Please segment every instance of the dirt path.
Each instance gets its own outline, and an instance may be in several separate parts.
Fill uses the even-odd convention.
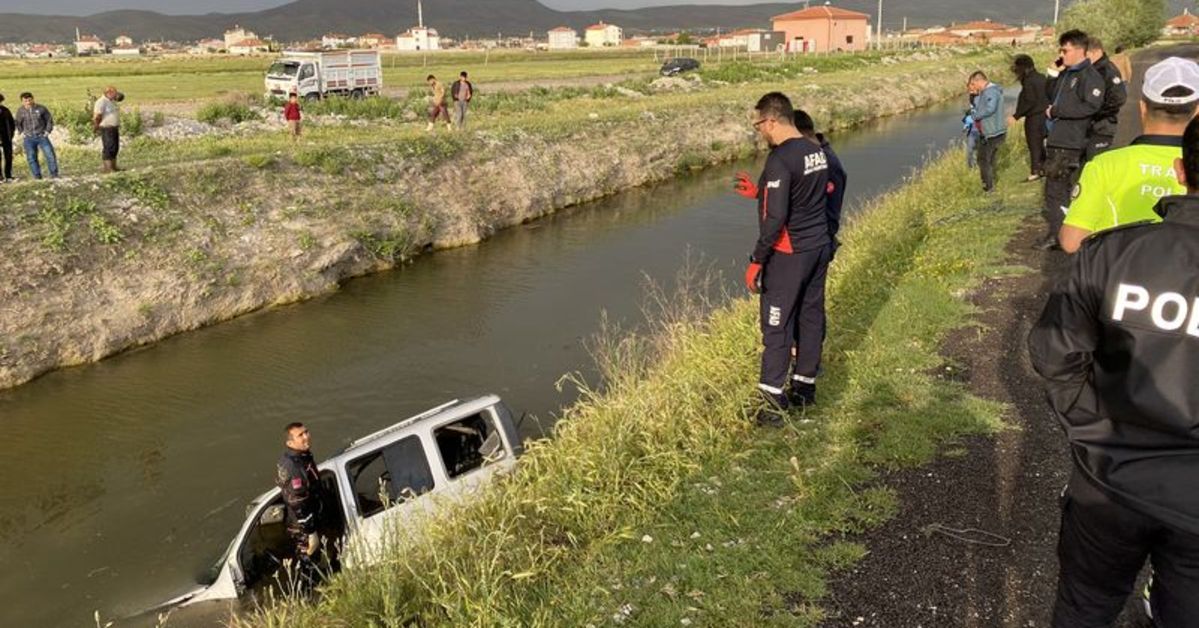
[[[980,310],[979,327],[963,330],[951,337],[943,350],[974,394],[1010,404],[1009,429],[996,437],[977,437],[964,442],[959,451],[924,468],[889,474],[882,479],[899,493],[900,512],[891,522],[859,539],[871,552],[855,569],[836,578],[826,604],[831,616],[823,625],[884,628],[999,627],[1049,626],[1056,586],[1057,568],[1056,545],[1059,522],[1058,497],[1069,475],[1070,462],[1065,439],[1043,396],[1043,386],[1029,364],[1025,340],[1044,304],[1055,279],[1067,267],[1066,255],[1032,250],[1031,245],[1043,232],[1041,217],[1033,217],[1009,245],[1010,263],[1041,270],[1024,276],[988,281],[973,300]],[[1127,144],[1140,132],[1137,107],[1144,69],[1170,54],[1195,58],[1199,45],[1149,50],[1137,56],[1117,144]],[[1124,628],[1149,626],[1134,595],[1116,626]],[[1001,543],[1002,547],[963,541],[929,527],[982,530],[995,538],[975,534],[970,539]]]

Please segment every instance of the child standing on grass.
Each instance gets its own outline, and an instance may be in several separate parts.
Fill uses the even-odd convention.
[[[298,94],[293,92],[289,96],[289,100],[284,106],[284,118],[293,141],[298,141],[301,134],[301,108],[298,99]]]

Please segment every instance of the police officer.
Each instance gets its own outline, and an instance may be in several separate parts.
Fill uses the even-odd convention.
[[[286,506],[286,522],[287,530],[294,543],[300,581],[309,586],[314,583],[316,575],[316,559],[321,543],[319,532],[321,511],[323,503],[323,491],[317,468],[310,451],[310,434],[304,423],[294,422],[286,426],[286,450],[277,463],[276,482],[282,493]]]
[[[1156,207],[1164,222],[1115,228],[1089,239],[1078,253],[1067,282],[1051,297],[1029,340],[1032,364],[1046,381],[1051,404],[1069,439],[1074,472],[1065,491],[1058,548],[1060,570],[1053,625],[1059,628],[1113,625],[1148,557],[1155,571],[1150,603],[1156,625],[1181,628],[1199,626],[1199,388],[1193,381],[1199,366],[1199,268],[1192,261],[1199,258],[1199,122],[1192,121],[1184,133],[1181,159],[1175,165],[1179,180],[1187,185],[1189,195],[1166,197]]]
[[[1072,191],[1080,173],[1083,155],[1086,148],[1092,120],[1102,107],[1105,88],[1103,80],[1086,56],[1089,37],[1079,30],[1070,30],[1059,38],[1059,51],[1061,55],[1051,70],[1047,88],[1050,102],[1046,112],[1048,131],[1045,194],[1043,212],[1048,225],[1047,236],[1037,247],[1046,250],[1058,247],[1057,237],[1070,202]]]
[[[1186,193],[1174,175],[1173,164],[1181,156],[1182,134],[1199,107],[1199,63],[1172,56],[1148,69],[1144,79],[1140,105],[1143,133],[1127,147],[1103,153],[1085,166],[1059,237],[1063,251],[1075,253],[1090,233],[1126,224],[1142,221],[1159,222],[1154,206],[1162,196]]]
[[[760,321],[763,343],[759,388],[767,402],[756,418],[760,425],[780,426],[793,400],[802,407],[815,403],[816,379],[820,365],[825,329],[824,293],[827,270],[832,253],[827,210],[828,186],[828,158],[817,143],[806,139],[794,124],[794,111],[790,100],[783,93],[773,92],[762,97],[756,105],[754,127],[772,148],[757,186],[745,181],[758,200],[759,234],[744,280],[751,293],[760,294]],[[792,370],[792,346],[797,344],[796,359]],[[789,394],[787,390],[788,372],[793,370]]]
[[[1101,40],[1091,37],[1086,56],[1104,80],[1105,86],[1103,105],[1093,120],[1083,163],[1090,161],[1099,154],[1111,148],[1117,131],[1119,115],[1127,99],[1127,87],[1122,73],[1106,54]]]

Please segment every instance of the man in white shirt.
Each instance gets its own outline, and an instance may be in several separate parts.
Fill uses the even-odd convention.
[[[120,148],[119,132],[120,120],[120,114],[118,104],[125,97],[112,86],[108,86],[105,90],[103,96],[96,100],[93,110],[93,130],[100,135],[102,143],[102,172],[109,173],[118,171],[117,158]]]

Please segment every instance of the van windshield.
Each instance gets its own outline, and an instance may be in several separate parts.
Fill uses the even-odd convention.
[[[272,65],[268,71],[268,76],[289,77],[295,77],[299,68],[299,62],[277,62]]]

